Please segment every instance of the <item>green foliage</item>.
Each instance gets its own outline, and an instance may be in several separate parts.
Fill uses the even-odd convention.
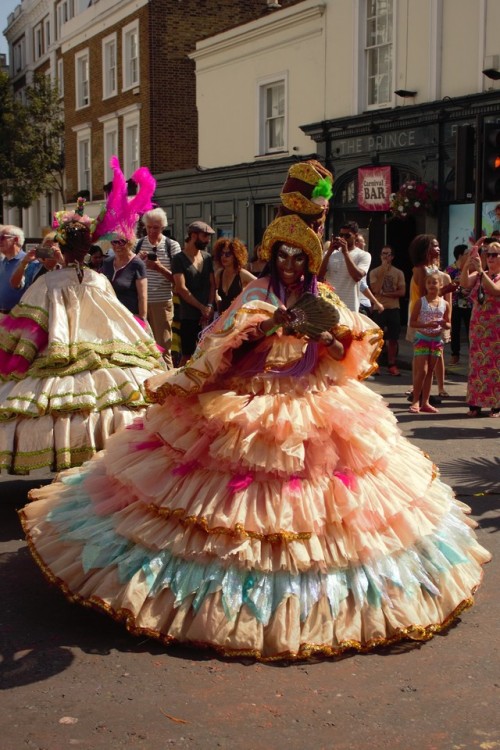
[[[38,197],[50,191],[59,191],[63,203],[64,149],[63,145],[64,125],[61,102],[57,87],[46,75],[40,75],[35,78],[33,84],[24,88],[25,104],[14,97],[8,77],[4,74],[0,74],[0,192],[7,197],[10,205],[21,208],[30,206]]]

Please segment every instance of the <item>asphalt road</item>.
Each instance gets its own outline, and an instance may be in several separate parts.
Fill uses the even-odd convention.
[[[378,377],[368,385],[384,395],[399,419],[403,433],[429,453],[441,469],[442,476],[472,508],[481,543],[494,554],[474,605],[451,630],[424,644],[415,643],[332,661],[269,665],[216,659],[212,654],[178,647],[165,650],[154,641],[135,639],[105,616],[69,603],[45,581],[27,551],[15,510],[24,504],[27,490],[43,480],[0,478],[0,570],[1,678],[0,747],[4,750],[122,749],[141,750],[236,748],[258,750],[266,748],[349,750],[491,750],[500,749],[500,667],[498,628],[500,620],[500,510],[499,419],[467,420],[464,415],[465,373],[459,369],[450,375],[449,395],[438,415],[410,415],[404,393],[410,379],[406,370],[401,378]]]

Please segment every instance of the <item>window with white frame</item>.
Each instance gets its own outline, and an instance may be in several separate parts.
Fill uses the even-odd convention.
[[[33,51],[34,53],[34,61],[38,60],[44,53],[43,34],[43,26],[41,22],[34,27],[33,33],[34,37],[33,41],[34,45]]]
[[[74,0],[61,0],[56,6],[56,37],[59,38],[61,37],[61,30],[63,25],[75,16]]]
[[[78,192],[84,191],[88,191],[90,197],[92,196],[91,175],[91,137],[90,128],[86,128],[77,132],[77,157],[78,179]]]
[[[103,99],[117,94],[117,41],[116,34],[105,38],[102,43],[103,85]]]
[[[104,169],[105,183],[110,182],[113,178],[113,172],[110,166],[110,160],[112,156],[118,154],[118,118],[113,118],[104,123],[104,128],[103,132],[104,136]]]
[[[123,28],[122,35],[122,48],[123,90],[139,85],[139,29],[138,20]]]
[[[89,81],[89,54],[88,49],[75,55],[76,94],[76,108],[78,109],[88,106],[90,102]]]
[[[25,38],[23,37],[13,45],[13,52],[14,72],[15,74],[23,70],[25,66]]]
[[[367,108],[374,107],[389,106],[392,100],[393,80],[393,56],[394,52],[393,39],[393,0],[366,0],[366,34],[365,43],[367,94]]]
[[[44,35],[44,40],[45,50],[48,51],[51,44],[51,30],[50,17],[47,16],[43,21]]]
[[[140,165],[140,128],[139,113],[138,111],[123,117],[123,140],[124,162],[124,173],[128,179],[132,174]]]
[[[272,80],[260,81],[259,86],[259,153],[263,154],[283,151],[287,148],[286,129],[286,112],[287,86],[286,75]]]
[[[56,64],[57,74],[57,83],[59,92],[59,96],[62,98],[64,94],[64,76],[63,61],[62,57],[57,60]]]

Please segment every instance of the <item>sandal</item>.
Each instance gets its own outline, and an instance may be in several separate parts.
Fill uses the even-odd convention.
[[[439,397],[449,397],[450,395],[446,390],[442,390],[438,392]]]
[[[416,414],[420,413],[420,407],[417,405],[413,405],[409,407],[408,411],[414,414]]]
[[[440,413],[438,412],[440,411],[430,404],[425,406],[420,407],[420,411],[426,413]]]
[[[481,407],[477,407],[471,406],[470,405],[469,410],[466,414],[467,417],[476,418],[480,416],[481,416]]]
[[[491,409],[491,410],[488,416],[491,418],[500,418],[500,409]]]

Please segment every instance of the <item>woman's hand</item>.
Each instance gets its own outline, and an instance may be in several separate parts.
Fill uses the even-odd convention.
[[[316,341],[326,347],[329,355],[336,360],[341,360],[344,355],[344,347],[342,343],[329,331],[323,331],[316,339]]]
[[[469,271],[475,272],[481,270],[481,262],[479,257],[474,256],[470,256],[469,258],[468,265]]]
[[[293,313],[289,312],[284,306],[275,310],[271,319],[273,324],[272,327],[280,327],[291,323],[294,318]]]
[[[315,340],[319,343],[320,343],[327,347],[331,346],[334,342],[335,338],[331,332],[327,331],[323,331]]]

